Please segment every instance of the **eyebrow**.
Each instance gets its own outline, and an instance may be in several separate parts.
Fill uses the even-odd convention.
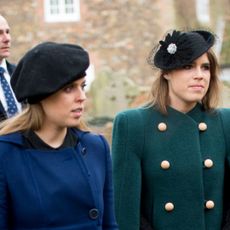
[[[210,62],[208,60],[207,62],[201,63],[201,65],[210,65]],[[196,63],[198,62],[194,61],[189,64],[198,64]]]
[[[86,79],[84,80],[83,81],[79,83],[78,81],[78,83],[74,81],[68,84],[67,86],[74,85],[81,85],[86,83]]]
[[[202,63],[202,65],[210,65],[210,62],[204,62],[206,63]]]

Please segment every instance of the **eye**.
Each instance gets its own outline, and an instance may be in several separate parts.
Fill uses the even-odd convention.
[[[72,91],[74,87],[74,85],[70,85],[66,86],[63,90],[64,90],[64,92],[68,93]]]
[[[182,67],[182,68],[186,70],[188,70],[192,68],[192,64],[189,64]]]
[[[81,86],[82,90],[85,90],[85,87],[88,85],[84,82]]]
[[[202,68],[205,70],[210,70],[210,65],[209,64],[205,64],[205,66],[204,64]]]

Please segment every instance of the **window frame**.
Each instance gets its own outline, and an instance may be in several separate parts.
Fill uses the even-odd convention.
[[[196,0],[196,13],[198,21],[201,23],[207,24],[210,23],[210,2],[209,0],[205,0],[199,1],[201,0]]]
[[[65,2],[69,0],[56,0],[57,5],[56,5],[59,12],[56,14],[52,14],[51,11],[53,8],[55,11],[55,3],[53,6],[51,2],[55,0],[44,0],[44,4],[45,20],[47,22],[53,23],[56,22],[65,22],[80,21],[80,0],[71,0],[72,2],[71,4],[70,2],[70,7],[72,7],[73,12],[68,14],[67,15],[66,11],[68,4]]]

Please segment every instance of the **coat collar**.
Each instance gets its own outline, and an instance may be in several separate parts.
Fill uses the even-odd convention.
[[[20,132],[15,132],[13,133],[8,134],[1,136],[0,137],[0,142],[13,143],[19,145],[23,145],[23,140],[22,136]]]
[[[185,113],[183,113],[170,107],[166,108],[168,109],[168,115],[172,114],[172,115],[176,113],[179,115],[186,116],[187,116],[198,122],[198,121],[202,120],[204,114],[208,113],[207,112],[204,108],[202,104],[201,103],[197,103],[195,107],[190,110],[189,112]]]
[[[0,142],[1,142],[11,143],[23,146],[23,137],[21,133],[22,132],[16,132],[12,133],[0,136]],[[80,139],[78,140],[81,140],[85,134],[90,133],[87,131],[82,131],[78,129],[72,128],[71,129],[76,136]]]

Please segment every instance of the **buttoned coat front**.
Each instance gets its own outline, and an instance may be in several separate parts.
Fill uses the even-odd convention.
[[[145,216],[151,224],[154,230],[221,230],[223,215],[223,200],[225,165],[227,161],[227,149],[222,116],[220,111],[211,112],[209,113],[203,110],[201,105],[198,104],[193,110],[185,114],[168,107],[168,115],[163,115],[153,107],[135,109],[122,112],[118,114],[114,122],[113,135],[112,152],[115,195],[115,205],[116,215],[120,230],[140,230],[140,215]],[[224,110],[225,120],[228,119],[227,125],[230,134],[230,110]]]
[[[103,137],[86,132],[77,131],[78,143],[76,147],[71,147],[58,150],[44,151],[33,149],[25,149],[22,139],[22,134],[18,133],[11,134],[0,137],[0,230],[90,230],[118,230],[114,216],[113,193],[111,177],[111,160],[108,145]]]

